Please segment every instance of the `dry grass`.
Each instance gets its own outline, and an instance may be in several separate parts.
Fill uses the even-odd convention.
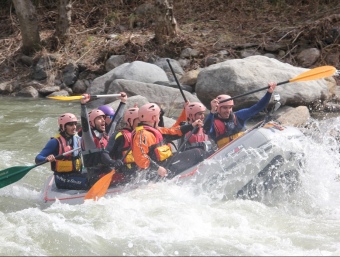
[[[133,14],[136,7],[146,1],[130,0],[114,1],[102,0],[99,5],[97,0],[74,1],[73,7],[72,26],[72,35],[67,45],[60,45],[53,36],[57,14],[53,6],[54,1],[50,1],[51,7],[47,8],[39,4],[37,9],[41,27],[40,34],[43,44],[42,50],[35,54],[35,58],[47,54],[53,54],[58,56],[57,68],[60,69],[71,59],[85,66],[90,70],[100,74],[105,73],[104,66],[105,61],[111,54],[125,54],[129,61],[139,60],[146,61],[154,55],[165,57],[176,58],[184,48],[189,47],[199,50],[201,54],[199,58],[192,59],[188,70],[204,66],[204,58],[221,50],[229,50],[232,56],[238,58],[236,47],[248,43],[256,44],[261,47],[269,43],[276,42],[283,38],[289,42],[295,39],[303,26],[312,25],[317,20],[339,13],[340,5],[339,0],[299,0],[256,0],[252,1],[244,0],[233,1],[229,0],[177,0],[174,7],[176,19],[179,25],[179,33],[177,38],[169,38],[168,42],[162,45],[156,44],[153,39],[153,30],[152,17],[140,19]],[[19,62],[21,37],[17,19],[11,8],[2,11],[0,18],[0,81],[29,79],[30,68]],[[137,18],[144,25],[138,28],[133,25]],[[117,35],[113,39],[108,37],[113,34]],[[294,57],[286,61],[294,62]],[[35,1],[38,3],[49,1]],[[317,46],[319,42],[312,42]],[[303,35],[302,31],[299,36]]]

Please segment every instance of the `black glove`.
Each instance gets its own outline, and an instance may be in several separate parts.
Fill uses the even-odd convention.
[[[119,168],[123,166],[124,164],[122,160],[115,160],[114,162],[113,160],[110,166],[114,167],[115,168]]]

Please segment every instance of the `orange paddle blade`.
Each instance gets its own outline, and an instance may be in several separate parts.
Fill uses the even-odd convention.
[[[115,170],[113,170],[98,180],[90,189],[86,195],[85,194],[84,200],[90,199],[97,200],[101,197],[105,195],[110,184],[113,176],[115,174]]]
[[[296,77],[289,80],[289,82],[304,81],[314,80],[332,76],[336,74],[336,68],[332,66],[321,66],[302,73]]]

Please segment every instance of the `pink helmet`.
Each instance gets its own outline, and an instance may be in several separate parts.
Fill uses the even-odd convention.
[[[139,107],[138,116],[140,121],[143,122],[148,122],[152,121],[152,117],[155,115],[159,115],[161,110],[159,106],[157,104],[153,103],[149,103],[144,105],[140,108]]]
[[[98,109],[94,109],[88,113],[89,118],[90,126],[94,127],[95,125],[95,119],[100,116],[104,116],[104,117],[106,116],[103,111],[102,111]]]
[[[194,121],[194,117],[196,113],[201,112],[207,111],[206,110],[206,108],[202,103],[198,102],[193,102],[186,106],[185,105],[185,110],[187,118],[191,121],[193,122]]]
[[[123,118],[124,122],[125,122],[130,125],[131,128],[133,125],[134,120],[139,117],[138,116],[139,108],[137,107],[133,107],[135,108],[130,108],[127,110],[126,110]]]
[[[229,100],[219,104],[218,106],[218,110],[216,111],[218,112],[220,111],[220,107],[223,106],[234,106],[234,102],[233,100]],[[228,95],[220,95],[215,98],[219,101],[226,100],[226,99],[230,99],[232,97]]]
[[[78,121],[76,116],[74,114],[70,113],[65,113],[63,114],[58,118],[58,122],[59,128],[60,128],[62,132],[63,131],[65,130],[65,125],[70,122],[76,122]]]

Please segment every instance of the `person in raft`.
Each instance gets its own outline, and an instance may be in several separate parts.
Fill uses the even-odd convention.
[[[146,176],[146,179],[151,179],[155,177],[153,171],[157,171],[157,174],[161,177],[171,178],[204,160],[204,151],[200,147],[177,153],[173,155],[171,147],[167,142],[178,139],[183,135],[192,130],[197,126],[200,127],[203,125],[203,121],[199,119],[190,124],[168,128],[158,126],[161,112],[160,107],[154,103],[148,103],[139,108],[138,115],[140,122],[133,133],[132,153],[135,161],[141,170],[143,170],[150,174]]]
[[[268,89],[265,95],[254,105],[248,108],[243,109],[233,112],[234,102],[229,95],[220,95],[211,101],[211,110],[209,114],[205,119],[203,128],[206,132],[215,142],[219,148],[224,146],[244,133],[247,120],[253,117],[265,108],[266,108],[277,85],[277,84],[271,81],[268,85]],[[224,100],[228,100],[221,103],[219,103]]]
[[[121,121],[125,112],[127,98],[127,94],[124,92],[120,92],[121,96],[118,98],[121,100],[117,109],[115,113],[114,109],[111,106],[107,105],[102,105],[97,108],[102,111],[106,116],[105,120],[106,124],[106,132],[108,136],[110,136],[114,133],[116,129],[116,125]]]
[[[77,133],[76,127],[78,121],[76,116],[71,113],[66,113],[61,115],[58,119],[59,133],[50,139],[40,153],[36,156],[35,161],[37,164],[46,160],[51,163],[51,169],[54,173],[54,178],[57,189],[85,190],[89,188],[88,182],[86,174],[82,174],[82,170],[81,149],[77,150],[59,159],[55,159],[56,156],[75,149],[80,148],[81,140]]]
[[[109,137],[106,132],[106,121],[105,123],[106,116],[103,111],[98,109],[94,109],[88,113],[87,111],[86,104],[90,99],[90,94],[82,94],[83,98],[81,100],[81,115],[82,137],[82,153],[83,157],[84,165],[87,171],[88,180],[91,187],[103,176],[108,173],[113,169],[117,169],[124,165],[121,160],[112,160],[109,155],[109,151],[105,150],[109,140]]]
[[[119,171],[114,174],[113,180],[118,183],[120,182],[124,183],[129,181],[135,177],[138,167],[135,162],[132,153],[132,131],[135,129],[139,122],[138,115],[138,111],[139,109],[136,104],[134,107],[128,108],[125,112],[123,119],[124,123],[124,127],[116,132],[110,137],[109,142],[106,149],[109,153],[111,158],[115,160],[119,159],[123,161],[124,165]]]

